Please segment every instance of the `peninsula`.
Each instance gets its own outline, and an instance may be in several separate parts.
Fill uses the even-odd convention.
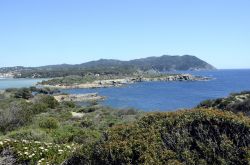
[[[61,89],[65,89],[84,88],[99,88],[114,87],[118,87],[130,84],[138,83],[142,82],[165,81],[163,82],[178,81],[206,81],[212,79],[208,77],[194,76],[190,74],[173,74],[153,73],[149,74],[149,73],[138,75],[134,74],[129,76],[123,76],[107,75],[103,76],[97,75],[90,75],[82,77],[78,76],[70,76],[61,78],[57,78],[44,81],[43,82],[37,84],[45,87]]]

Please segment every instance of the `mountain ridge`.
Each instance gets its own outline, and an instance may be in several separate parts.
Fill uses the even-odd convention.
[[[148,64],[152,62],[153,60],[156,61],[158,60],[159,64],[160,62],[164,62],[160,60],[164,60],[165,63],[168,60],[172,60],[169,62],[174,62],[173,60],[177,59],[180,61],[184,59],[188,60],[192,60],[192,58],[196,62],[200,62],[201,66],[197,65],[198,67],[202,67],[202,65],[206,66],[208,66],[203,69],[208,69],[208,70],[212,69],[216,69],[215,67],[202,60],[195,56],[189,55],[185,55],[181,56],[177,55],[172,56],[170,55],[164,55],[160,56],[152,56],[144,58],[141,58],[129,60],[124,60],[110,59],[106,59],[100,58],[102,59],[90,61],[79,64],[63,64],[53,65],[49,65],[37,67],[34,68],[53,67],[61,67],[59,66],[66,67],[64,66],[71,67],[76,67],[85,68],[92,67],[96,67],[96,65],[103,66],[112,66],[123,65],[128,66],[132,64],[133,65],[141,65],[143,64],[138,64],[143,62],[144,64],[146,63]],[[192,63],[193,61],[186,61]],[[189,68],[185,69],[183,70],[189,70],[187,69]]]
[[[50,65],[35,67],[22,67],[20,66],[16,67],[12,67],[0,68],[0,73],[12,72],[15,76],[13,77],[23,78],[34,77],[38,78],[38,77],[42,78],[51,77],[61,77],[71,75],[84,75],[88,73],[101,74],[128,74],[137,71],[144,71],[153,70],[161,72],[168,71],[176,71],[199,70],[213,70],[217,68],[208,63],[202,60],[195,56],[187,55],[180,56],[176,55],[175,56],[167,55],[163,55],[161,56],[154,56],[143,58],[136,59],[125,61],[113,59],[101,59],[87,62],[79,64],[68,64]]]

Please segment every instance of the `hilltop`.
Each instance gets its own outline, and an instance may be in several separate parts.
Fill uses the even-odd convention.
[[[194,56],[187,55],[181,56],[176,56],[162,55],[164,56],[156,57],[150,57],[132,60],[128,61],[123,61],[110,59],[101,59],[97,61],[93,61],[85,63],[79,65],[77,66],[85,68],[108,67],[114,68],[117,67],[131,67],[142,70],[148,70],[153,69],[158,71],[162,71],[183,70],[197,70],[204,69],[206,70],[215,69],[213,66],[198,58]]]
[[[128,61],[124,61],[111,59],[101,59],[96,61],[92,61],[80,64],[70,65],[71,64],[52,65],[37,67],[16,67],[0,68],[0,73],[7,73],[11,72],[16,78],[43,78],[62,77],[72,75],[78,75],[82,76],[86,75],[90,73],[97,74],[111,74],[116,75],[123,74],[121,75],[134,73],[136,71],[148,71],[150,70],[162,72],[163,71],[176,71],[183,70],[181,71],[192,70],[211,70],[216,68],[201,59],[194,56],[188,55],[180,56],[176,56],[164,55],[159,57],[150,57],[132,60]]]

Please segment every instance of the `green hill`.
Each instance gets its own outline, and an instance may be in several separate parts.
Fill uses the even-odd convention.
[[[154,69],[158,71],[162,71],[181,70],[208,70],[215,69],[214,67],[198,58],[194,56],[187,55],[181,56],[176,56],[162,55],[164,56],[156,57],[151,57],[138,59],[127,61],[111,60],[103,59],[96,61],[89,62],[81,64],[78,66],[85,68],[106,67],[112,68],[119,67],[130,67],[142,70],[147,70]]]
[[[72,65],[67,64],[57,65],[53,65],[37,67],[20,67],[0,68],[0,72],[12,72],[16,73],[16,77],[21,78],[25,78],[32,77],[34,78],[39,77],[43,78],[58,77],[62,77],[72,75],[77,75],[82,76],[90,73],[97,74],[130,74],[137,71],[146,71],[150,70],[161,71],[189,70],[210,70],[215,69],[213,66],[202,60],[194,56],[187,55],[181,56],[174,56],[165,55],[158,57],[151,57],[132,60],[128,61],[124,61],[109,59],[101,59],[96,61],[92,61],[80,64]]]

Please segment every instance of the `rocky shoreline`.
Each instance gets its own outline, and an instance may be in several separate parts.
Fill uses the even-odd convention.
[[[66,85],[62,84],[50,85],[51,84],[45,85],[41,85],[44,87],[54,88],[63,89],[68,89],[87,88],[101,88],[114,87],[118,87],[130,84],[142,82],[150,82],[163,81],[167,82],[174,81],[207,81],[212,79],[208,77],[196,76],[194,76],[190,74],[178,74],[176,75],[167,75],[163,76],[147,77],[130,77],[119,79],[100,80],[96,80],[92,82],[89,83],[79,84]]]
[[[87,93],[85,94],[68,94],[54,95],[54,98],[59,102],[68,101],[79,102],[92,101],[99,100],[103,100],[106,98],[103,96],[98,95],[98,93]]]

